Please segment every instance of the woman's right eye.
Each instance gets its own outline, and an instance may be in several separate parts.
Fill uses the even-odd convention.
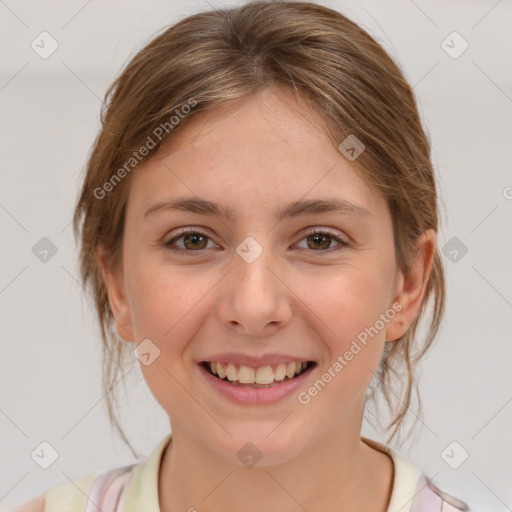
[[[182,231],[176,236],[164,243],[165,247],[175,252],[182,254],[190,254],[194,252],[199,252],[203,249],[207,249],[205,242],[210,238],[205,234],[197,230],[189,229]],[[183,238],[184,248],[177,247],[175,243]]]

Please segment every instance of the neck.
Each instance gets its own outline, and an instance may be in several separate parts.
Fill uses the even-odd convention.
[[[177,510],[244,511],[251,512],[261,511],[263,502],[266,512],[296,512],[300,507],[310,512],[324,510],[353,510],[379,512],[386,512],[390,498],[393,478],[393,463],[389,456],[370,447],[360,440],[360,428],[349,432],[336,432],[329,437],[325,437],[311,450],[285,463],[273,466],[249,468],[235,464],[221,457],[178,428],[174,428],[171,441],[163,455],[159,477],[159,499],[161,512],[173,512]]]

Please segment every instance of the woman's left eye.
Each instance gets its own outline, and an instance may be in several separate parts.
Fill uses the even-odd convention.
[[[190,254],[194,252],[199,252],[203,249],[207,249],[207,241],[211,239],[205,234],[196,230],[191,229],[182,232],[177,236],[164,243],[167,248],[178,253],[186,254]],[[308,233],[301,241],[306,240],[307,248],[319,253],[332,252],[343,248],[350,245],[338,236],[327,231],[315,230]],[[332,241],[338,242],[338,247],[333,250],[326,251],[330,248]],[[176,242],[183,238],[184,248],[176,246]]]
[[[340,249],[349,245],[346,241],[342,240],[339,236],[333,234],[327,231],[318,230],[314,230],[314,231],[307,233],[305,237],[301,240],[306,240],[307,247],[315,251],[324,253],[326,252],[330,253]],[[321,249],[326,249],[326,246],[330,246],[332,239],[338,243],[338,247],[333,250],[326,251]],[[320,246],[320,250],[318,249],[313,249],[314,245]]]

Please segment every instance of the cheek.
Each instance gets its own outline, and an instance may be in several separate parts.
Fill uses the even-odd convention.
[[[322,339],[328,355],[326,360],[322,362],[315,381],[310,382],[308,387],[301,389],[297,398],[301,408],[317,410],[310,415],[320,418],[330,417],[332,429],[346,420],[351,411],[363,401],[365,393],[380,363],[385,342],[385,326],[379,323],[381,314],[385,312],[385,295],[382,290],[368,274],[355,274],[350,277],[346,275],[329,281],[324,287],[318,287],[312,299],[313,303],[318,303],[314,309],[319,317],[315,329],[322,334]],[[323,299],[319,296],[323,293]]]
[[[342,268],[307,278],[298,276],[294,285],[294,290],[308,308],[315,313],[324,332],[330,332],[330,337],[335,339],[334,345],[342,349],[348,340],[354,338],[361,332],[375,324],[380,314],[384,313],[389,306],[390,286],[390,279],[382,277],[379,267],[375,265],[347,265]]]
[[[148,267],[143,271],[137,273],[132,290],[133,304],[137,306],[132,308],[138,339],[149,338],[154,339],[165,351],[173,340],[173,347],[181,338],[176,333],[189,323],[189,318],[194,308],[201,300],[208,289],[209,278],[205,276],[201,278],[182,270],[163,266],[152,270]]]
[[[297,278],[296,290],[307,306],[304,311],[313,311],[307,317],[315,323],[315,330],[320,334],[328,353],[327,360],[322,361],[322,370],[326,372],[324,382],[328,380],[333,401],[348,402],[365,390],[379,365],[385,341],[386,324],[391,318],[388,301],[389,297],[389,278],[382,279],[382,270],[375,262],[365,265],[361,262],[356,266],[347,266],[334,273],[309,280],[307,286]]]
[[[189,369],[185,365],[184,353],[189,340],[193,338],[201,323],[197,317],[201,300],[206,292],[205,283],[207,277],[200,278],[181,271],[172,270],[165,266],[152,271],[146,264],[145,271],[138,273],[132,292],[133,301],[138,305],[134,310],[134,327],[138,342],[148,339],[158,348],[153,348],[158,355],[151,364],[146,365],[141,362],[140,367],[145,380],[152,394],[165,411],[173,411],[185,408],[191,416],[194,411],[194,403],[190,404],[189,396],[183,388],[189,378]]]

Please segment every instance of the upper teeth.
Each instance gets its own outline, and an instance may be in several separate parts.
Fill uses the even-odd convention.
[[[308,362],[300,362],[282,363],[275,365],[271,365],[255,368],[239,365],[232,363],[210,362],[208,364],[213,374],[218,375],[221,379],[226,377],[230,381],[237,381],[244,384],[270,384],[276,381],[283,381],[285,377],[292,378],[306,368]]]

